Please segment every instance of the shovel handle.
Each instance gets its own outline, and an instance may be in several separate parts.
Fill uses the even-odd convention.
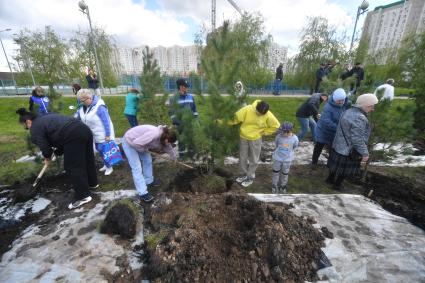
[[[36,187],[37,184],[40,180],[44,174],[48,166],[46,163],[41,170],[39,174],[33,184],[33,187]]]
[[[165,159],[171,161],[175,162],[182,166],[186,167],[190,169],[195,169],[195,168],[189,165],[179,161],[173,160],[171,158],[165,157],[155,152],[150,151],[148,151],[152,154],[156,156],[160,156],[160,157]]]

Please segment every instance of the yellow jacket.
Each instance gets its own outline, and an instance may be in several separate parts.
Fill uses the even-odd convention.
[[[279,122],[273,114],[269,111],[264,115],[259,116],[256,112],[256,105],[262,100],[256,100],[250,105],[248,105],[242,108],[235,113],[235,119],[230,124],[237,124],[241,123],[240,130],[240,137],[249,140],[256,140],[260,138],[264,135],[270,135],[275,133],[280,126]]]

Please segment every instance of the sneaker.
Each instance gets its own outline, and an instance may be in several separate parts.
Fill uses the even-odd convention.
[[[103,167],[98,170],[101,172],[102,172],[106,170],[107,170],[108,166],[107,168],[105,164]]]
[[[284,194],[288,193],[287,192],[287,186],[283,186],[279,188],[279,193]]]
[[[105,174],[103,175],[107,176],[110,175],[113,171],[113,167],[107,167],[106,171],[105,169]]]
[[[89,186],[89,189],[97,189],[99,186],[99,184],[97,184],[93,186]]]
[[[154,180],[152,183],[146,185],[150,188],[153,187],[159,187],[161,183],[160,182],[159,180],[155,179]]]
[[[151,194],[147,193],[145,194],[140,196],[140,198],[142,201],[147,202],[147,203],[152,201],[154,198]]]
[[[237,178],[236,177],[236,182],[241,183],[247,180],[248,178],[248,176],[241,176]]]
[[[274,186],[272,186],[272,192],[273,194],[277,194],[278,193],[278,189]]]
[[[92,199],[92,197],[90,196],[87,197],[79,200],[77,200],[69,204],[68,208],[70,209],[74,209],[83,205],[91,201]]]
[[[251,185],[253,183],[253,179],[247,178],[246,180],[241,183],[241,184],[243,187],[247,187]]]

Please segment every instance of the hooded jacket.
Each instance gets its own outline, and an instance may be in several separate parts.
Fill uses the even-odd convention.
[[[328,144],[332,144],[336,131],[341,114],[350,107],[351,103],[347,97],[343,105],[339,105],[335,103],[332,96],[330,96],[322,111],[321,116],[317,123],[315,134],[316,141],[321,143]]]
[[[296,113],[296,117],[303,118],[308,118],[311,116],[316,117],[319,112],[320,103],[323,101],[321,97],[324,94],[318,93],[316,93],[310,96],[298,109]]]
[[[256,100],[250,105],[248,105],[242,108],[235,113],[235,118],[230,124],[241,124],[240,129],[240,137],[250,141],[257,140],[264,135],[269,135],[273,134],[277,131],[280,126],[279,122],[270,110],[265,114],[260,116],[256,112],[256,105],[262,100]]]

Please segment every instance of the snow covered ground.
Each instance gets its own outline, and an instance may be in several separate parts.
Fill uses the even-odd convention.
[[[381,166],[403,166],[414,167],[425,166],[425,155],[417,156],[409,154],[402,154],[408,152],[412,152],[416,149],[411,145],[407,145],[403,147],[401,145],[397,145],[390,147],[384,146],[383,144],[379,144],[376,148],[376,150],[380,150],[384,148],[388,151],[389,149],[396,154],[389,161],[381,162],[374,162],[370,165]],[[295,153],[295,158],[292,164],[298,165],[302,165],[311,164],[311,159],[314,146],[313,142],[301,142],[298,148]],[[272,164],[272,155],[274,148],[274,142],[264,142],[262,149],[262,159],[261,164]],[[239,161],[237,157],[227,157],[225,160],[225,164],[237,164]],[[319,163],[325,164],[327,160],[322,154],[319,159]]]
[[[118,259],[126,257],[132,270],[137,270],[141,268],[141,264],[131,249],[125,248],[117,242],[117,238],[97,232],[97,223],[104,218],[106,207],[114,200],[135,195],[135,190],[120,190],[122,191],[100,193],[100,202],[93,208],[89,210],[82,208],[74,210],[72,216],[50,227],[33,225],[24,230],[20,237],[14,241],[12,249],[3,255],[0,265],[0,281],[13,283],[34,282],[78,282],[107,282],[102,274],[103,269],[112,275],[120,269]],[[132,246],[143,243],[143,232],[141,221],[137,230],[138,232]],[[42,200],[37,200],[25,203],[25,207],[30,207],[34,211],[40,208]],[[49,217],[49,213],[44,217]]]
[[[328,279],[321,282],[402,282],[425,282],[425,232],[419,228],[409,223],[406,219],[393,215],[363,196],[355,195],[307,195],[303,194],[295,195],[251,194],[257,199],[268,202],[274,202],[293,203],[295,207],[292,211],[301,216],[312,216],[317,222],[316,227],[327,227],[334,235],[334,239],[326,239],[326,246],[322,249],[333,265],[319,271],[319,277]]]

